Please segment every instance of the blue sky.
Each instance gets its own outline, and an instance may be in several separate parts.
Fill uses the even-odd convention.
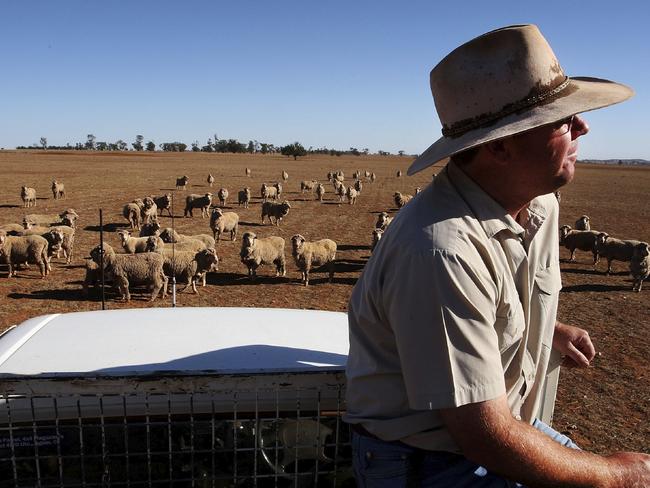
[[[647,27],[650,16],[650,3],[643,1],[540,2],[512,1],[279,1],[143,1],[13,0],[0,2],[0,101],[0,147],[11,148],[36,143],[44,136],[52,146],[84,141],[90,132],[100,141],[134,140],[137,133],[157,143],[175,141],[205,143],[210,136],[283,144],[298,140],[306,146],[420,152],[441,135],[428,84],[428,72],[450,49],[482,33],[509,24],[534,23],[541,27],[568,75],[605,77],[633,86],[637,95],[629,102],[587,114],[592,132],[581,141],[581,158],[650,158],[650,61]]]

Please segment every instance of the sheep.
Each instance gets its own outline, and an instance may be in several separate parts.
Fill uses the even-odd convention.
[[[289,177],[288,173],[287,172],[283,170],[282,173],[282,179],[283,181],[287,181]]]
[[[133,200],[132,203],[136,204],[141,211],[144,207],[144,200],[139,198],[137,198]]]
[[[640,292],[642,288],[642,284],[645,279],[647,279],[650,273],[650,259],[649,255],[650,251],[650,246],[646,242],[641,242],[635,245],[634,250],[630,264],[630,271],[634,281],[633,286],[633,291]]]
[[[281,197],[283,189],[282,185],[280,182],[276,182],[273,186],[276,188],[277,192],[277,198],[279,199]]]
[[[397,171],[396,175],[398,179],[399,178],[402,176],[402,172],[401,170],[397,170]]]
[[[414,193],[415,195],[419,194],[422,190],[421,187],[416,187]]]
[[[590,230],[590,218],[586,215],[582,215],[575,223],[575,229],[578,230]]]
[[[168,243],[182,244],[188,242],[191,244],[198,241],[203,245],[203,248],[214,247],[215,245],[215,241],[213,237],[206,234],[190,235],[190,236],[179,234],[171,228],[166,228],[161,231],[159,235],[163,241],[163,242]]]
[[[559,235],[559,243],[571,251],[570,262],[575,262],[575,250],[578,249],[589,252],[592,252],[594,258],[593,263],[594,265],[598,263],[599,259],[599,255],[596,242],[599,232],[591,230],[585,231],[573,230],[569,225],[565,225],[560,228]]]
[[[302,180],[300,184],[301,193],[305,193],[306,191],[311,192],[312,192],[318,183],[318,181],[314,180]]]
[[[141,209],[141,220],[143,224],[150,224],[157,221],[158,215],[157,207],[152,197],[147,196],[143,200],[143,205]]]
[[[78,218],[78,214],[71,208],[65,210],[59,214],[28,214],[24,216],[23,223],[29,222],[34,225],[42,225],[46,226],[59,225],[68,225],[71,227],[75,227],[76,219]]]
[[[263,202],[267,202],[270,199],[276,200],[278,196],[277,188],[275,186],[267,185],[266,183],[262,183],[260,190],[260,194]]]
[[[379,242],[383,236],[384,231],[380,228],[376,228],[372,231],[371,252],[375,252],[374,251]]]
[[[556,198],[558,203],[562,202],[561,201],[561,192],[560,190],[556,190],[554,193],[554,195]]]
[[[200,208],[202,218],[207,217],[209,209],[212,203],[212,193],[209,192],[202,196],[197,194],[191,194],[186,197],[186,205],[184,211],[184,217],[193,217],[193,208]]]
[[[25,224],[25,229],[17,235],[43,235],[49,231],[54,230],[62,233],[62,240],[60,244],[56,249],[57,258],[60,258],[60,253],[62,250],[67,264],[71,264],[74,250],[75,234],[75,228],[66,225],[62,225],[49,227],[36,226],[28,221]]]
[[[85,297],[88,297],[90,285],[94,288],[101,282],[101,270],[100,266],[91,259],[85,259],[85,276],[82,285],[82,292]],[[110,279],[107,272],[105,270],[104,277],[105,281]]]
[[[323,196],[325,193],[325,188],[321,183],[317,183],[319,184],[316,187],[316,199],[322,202],[323,200]]]
[[[346,189],[345,185],[341,184],[340,183],[336,190],[336,194],[337,194],[339,198],[339,202],[343,202],[347,193],[347,189]]]
[[[635,240],[623,240],[611,237],[606,233],[602,232],[597,234],[596,239],[596,248],[599,258],[602,257],[606,258],[608,266],[607,269],[606,274],[611,274],[611,262],[615,260],[625,262],[630,262],[635,248],[640,242]]]
[[[79,216],[74,209],[68,208],[58,215],[60,219],[60,224],[68,226],[72,228],[76,228],[76,222]]]
[[[360,178],[361,174],[361,171],[359,170],[355,170],[357,171],[353,172],[352,178],[356,180]]]
[[[263,238],[257,238],[256,234],[252,232],[246,232],[242,237],[242,244],[240,254],[241,262],[247,267],[249,279],[252,281],[256,276],[256,271],[259,266],[265,264],[274,264],[276,268],[276,276],[286,276],[285,262],[286,262],[284,249],[285,245],[285,241],[282,237],[274,236]]]
[[[100,264],[101,254],[104,253],[103,260],[104,269],[111,273],[113,280],[113,285],[120,295],[120,299],[128,302],[131,298],[129,285],[146,285],[151,291],[150,301],[154,301],[162,288],[162,298],[166,297],[168,280],[163,271],[164,258],[161,254],[150,252],[135,254],[116,254],[110,245],[104,243],[103,248],[98,246],[91,250],[90,255],[95,263]]]
[[[264,222],[264,218],[268,216],[269,223],[273,224],[272,217],[276,218],[275,219],[275,225],[279,226],[281,221],[288,213],[291,207],[288,201],[286,200],[281,203],[267,202],[262,203],[262,214],[261,212],[262,225]]]
[[[238,205],[240,206],[244,205],[244,208],[248,208],[249,206],[250,201],[251,197],[251,192],[249,187],[245,187],[244,189],[239,191],[238,194]]]
[[[152,197],[161,216],[163,211],[163,210],[167,210],[169,216],[171,217],[172,215],[171,213],[172,195],[171,193],[166,193],[165,195],[154,197]]]
[[[64,185],[63,183],[59,183],[56,179],[52,181],[51,189],[53,196],[54,199],[58,199],[65,198],[65,190]]]
[[[359,194],[361,193],[363,186],[361,180],[357,179],[354,184],[354,188],[357,192]]]
[[[371,177],[371,173],[367,170],[365,170],[364,173],[365,178],[369,179]]]
[[[22,186],[21,191],[21,198],[23,202],[23,208],[31,207],[36,205],[36,190],[31,187]]]
[[[210,222],[210,226],[213,231],[214,239],[218,242],[220,239],[220,235],[225,232],[230,232],[232,242],[236,239],[239,222],[239,216],[234,212],[228,212],[224,213],[220,208],[214,208],[211,215]]]
[[[188,182],[189,182],[189,177],[185,175],[181,177],[176,179],[176,189],[185,190],[186,190]]]
[[[215,250],[211,248],[203,249],[197,252],[191,251],[176,251],[168,248],[164,248],[158,252],[164,257],[163,270],[166,276],[170,277],[174,276],[178,280],[188,284],[178,292],[182,293],[190,287],[194,293],[198,294],[196,287],[196,282],[201,279],[203,286],[207,285],[205,281],[207,272],[218,270],[218,264],[219,260]]]
[[[9,272],[8,277],[16,276],[14,264],[29,263],[34,263],[38,265],[43,280],[51,270],[48,257],[48,252],[49,242],[43,237],[38,235],[18,236],[8,236],[5,231],[0,231],[0,258],[4,260],[8,267]]]
[[[251,173],[252,173],[250,168],[246,167],[245,169],[245,173],[246,177],[251,177]]]
[[[124,250],[127,254],[131,254],[147,252],[148,242],[150,237],[153,237],[161,241],[157,244],[161,246],[164,244],[161,238],[157,236],[133,237],[132,237],[129,231],[125,230],[121,230],[117,232]]]
[[[215,179],[213,175],[212,174],[208,174],[207,181],[208,185],[211,187],[213,186]]]
[[[45,238],[48,242],[48,247],[47,254],[48,260],[49,262],[55,253],[58,258],[64,238],[63,230],[51,227],[39,227],[26,228],[14,235],[20,236],[37,235]]]
[[[8,224],[0,225],[0,231],[4,231],[6,234],[11,235],[16,235],[20,232],[24,230],[24,226],[20,224],[15,223],[12,223]]]
[[[394,201],[398,209],[400,209],[410,201],[413,197],[412,195],[407,194],[403,194],[400,192],[395,192],[394,195]]]
[[[335,179],[341,182],[342,182],[345,180],[345,176],[343,171],[341,170],[340,170],[335,173]]]
[[[160,225],[157,221],[147,224],[143,224],[139,232],[139,237],[146,237],[151,236],[158,235],[161,229]]]
[[[225,188],[220,188],[218,192],[218,198],[222,207],[225,207],[229,194],[228,190]]]
[[[358,194],[356,190],[351,186],[349,187],[348,187],[346,192],[346,196],[348,199],[348,203],[351,205],[356,203],[356,201]]]
[[[384,232],[388,226],[392,221],[393,218],[389,216],[390,215],[386,212],[381,212],[378,216],[375,226],[375,228],[380,229]]]
[[[132,230],[136,229],[140,229],[141,225],[141,210],[139,206],[135,203],[131,202],[124,205],[122,212],[123,217],[128,221]]]
[[[312,266],[320,266],[327,265],[329,273],[329,282],[332,283],[334,274],[334,266],[337,248],[336,242],[330,239],[323,239],[311,242],[307,242],[305,238],[300,234],[292,235],[291,241],[292,243],[292,255],[297,266],[301,272],[301,282],[307,287],[309,283],[309,273]]]
[[[370,176],[370,179],[371,183],[374,183],[376,179],[376,175],[373,171]]]

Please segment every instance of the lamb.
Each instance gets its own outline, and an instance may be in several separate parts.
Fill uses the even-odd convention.
[[[167,210],[169,216],[171,217],[172,215],[171,213],[172,195],[171,193],[167,193],[161,196],[153,197],[154,202],[161,215],[162,215],[163,210]]]
[[[599,257],[596,241],[599,232],[591,230],[587,231],[573,230],[569,225],[565,225],[560,228],[559,237],[559,244],[562,245],[571,251],[570,262],[575,262],[575,250],[578,249],[589,252],[592,252],[594,258],[593,263],[594,265],[598,263]]]
[[[277,188],[273,186],[262,183],[260,190],[260,194],[263,202],[267,202],[270,199],[276,200],[278,196]]]
[[[65,190],[64,185],[63,183],[59,183],[57,180],[53,180],[51,187],[54,199],[58,199],[65,198]]]
[[[645,279],[647,279],[650,273],[650,246],[644,242],[640,242],[634,247],[634,251],[630,263],[630,271],[634,281],[633,286],[633,291],[640,292],[642,288],[642,284]]]
[[[611,262],[615,260],[625,262],[630,262],[634,253],[635,247],[641,242],[634,240],[623,240],[612,237],[605,233],[602,232],[597,234],[596,241],[596,247],[599,258],[602,257],[606,258],[608,266],[607,269],[606,274],[611,274]]]
[[[131,254],[147,252],[149,238],[152,237],[161,241],[157,243],[161,248],[164,243],[160,237],[156,236],[132,237],[129,231],[125,230],[121,230],[117,232],[124,250],[127,254]]]
[[[336,242],[330,239],[323,239],[312,242],[308,242],[301,234],[297,234],[291,237],[292,247],[292,255],[297,266],[301,272],[301,282],[307,287],[309,283],[309,273],[313,265],[318,266],[328,265],[329,274],[329,282],[333,282],[335,260],[337,248]]]
[[[275,225],[279,226],[281,221],[288,213],[291,207],[288,201],[286,200],[281,203],[267,202],[262,203],[262,214],[261,212],[262,225],[264,222],[264,218],[268,216],[269,223],[273,224],[272,217],[275,218]]]
[[[583,215],[576,221],[575,225],[575,229],[578,230],[590,230],[590,219],[587,215]]]
[[[336,190],[336,194],[337,194],[339,198],[339,202],[343,202],[347,193],[347,189],[346,189],[345,185],[341,184],[340,183]]]
[[[323,201],[323,197],[325,193],[325,188],[321,183],[317,183],[319,184],[316,187],[316,199],[322,202]]]
[[[139,206],[135,203],[131,202],[124,205],[122,212],[123,216],[129,223],[132,230],[136,229],[140,229],[141,223],[141,210]]]
[[[191,244],[197,241],[201,243],[203,247],[201,248],[215,247],[215,239],[207,234],[190,235],[190,236],[179,234],[171,228],[166,228],[161,231],[159,235],[163,241],[163,242],[168,243],[182,244],[188,242]]]
[[[303,193],[306,191],[312,192],[318,183],[316,180],[304,180],[300,182],[301,193]]]
[[[48,241],[43,237],[38,235],[20,236],[8,236],[5,231],[0,231],[0,259],[3,259],[8,266],[9,272],[8,278],[16,275],[14,264],[29,263],[34,263],[38,265],[43,280],[51,270],[48,257]]]
[[[141,216],[143,224],[150,224],[158,221],[157,220],[158,214],[157,207],[153,198],[148,196],[144,198],[143,203],[141,210]]]
[[[380,228],[376,228],[372,231],[371,252],[374,252],[374,250],[383,236],[384,231]]]
[[[185,190],[189,181],[189,177],[185,175],[181,177],[176,179],[176,189]]]
[[[346,192],[346,195],[348,199],[348,203],[351,205],[356,203],[357,196],[358,194],[356,190],[353,187],[349,186]]]
[[[245,173],[246,177],[251,177],[251,169],[247,167],[246,169],[245,167]]]
[[[212,187],[214,183],[215,179],[213,175],[212,174],[208,174],[207,181],[209,186]]]
[[[218,257],[215,250],[211,248],[201,250],[197,252],[191,251],[173,251],[165,247],[160,252],[164,259],[163,266],[163,270],[166,276],[170,277],[175,276],[177,280],[188,284],[178,292],[182,292],[191,287],[194,293],[198,294],[196,287],[196,282],[202,279],[202,286],[206,285],[205,281],[207,272],[218,270]]]
[[[288,173],[287,172],[283,170],[282,173],[282,179],[283,181],[287,181],[289,177]]]
[[[100,265],[100,254],[104,254],[103,264],[105,270],[110,272],[113,278],[113,285],[117,290],[122,300],[130,301],[131,297],[129,289],[129,285],[146,285],[151,291],[150,301],[154,301],[162,288],[162,298],[166,297],[166,290],[168,281],[163,271],[164,258],[161,254],[150,252],[135,254],[116,254],[110,245],[104,243],[103,248],[98,246],[89,252],[94,262]]]
[[[245,187],[244,189],[239,191],[238,194],[238,205],[240,206],[244,205],[244,208],[248,208],[249,206],[250,201],[251,197],[251,192],[249,187]]]
[[[225,188],[220,188],[218,192],[218,196],[220,203],[222,207],[225,207],[229,194],[228,190]]]
[[[49,227],[36,226],[27,220],[25,223],[25,229],[17,235],[40,235],[45,237],[44,234],[52,230],[56,230],[62,234],[62,240],[59,246],[55,249],[57,252],[57,258],[60,258],[60,253],[62,250],[67,264],[71,264],[74,250],[75,234],[75,228],[66,225],[62,225]]]
[[[403,194],[399,192],[395,192],[394,195],[394,200],[396,205],[398,209],[400,209],[410,201],[413,197],[412,195],[407,194]]]
[[[139,237],[146,237],[151,236],[158,235],[161,229],[160,225],[157,221],[152,223],[142,225],[139,233]]]
[[[228,212],[224,213],[221,209],[215,208],[212,212],[210,220],[210,226],[213,231],[214,239],[218,242],[220,239],[220,235],[225,232],[230,232],[232,242],[236,239],[239,222],[239,216],[234,212]]]
[[[200,208],[202,218],[207,217],[209,209],[212,203],[212,193],[209,192],[202,196],[195,194],[191,194],[186,197],[186,205],[184,211],[184,217],[188,217],[188,215],[193,218],[193,208]]]
[[[265,238],[257,238],[256,234],[252,232],[245,232],[242,238],[242,245],[240,253],[241,262],[247,267],[249,279],[252,281],[256,276],[256,271],[258,267],[264,264],[274,264],[276,268],[276,276],[285,276],[286,272],[285,263],[286,262],[284,249],[285,245],[284,239],[277,236],[273,236]]]
[[[23,208],[31,207],[36,205],[36,190],[31,187],[22,186],[21,191],[21,198],[23,202]]]
[[[361,180],[357,179],[354,184],[354,189],[358,192],[356,193],[361,193],[363,186]]]
[[[378,216],[376,223],[375,228],[380,229],[384,232],[388,226],[392,221],[393,218],[389,216],[390,215],[386,212],[381,212]]]

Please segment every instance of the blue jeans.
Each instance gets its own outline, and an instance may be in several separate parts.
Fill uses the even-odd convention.
[[[487,488],[505,487],[522,488],[521,484],[511,481],[489,472],[483,467],[472,462],[460,455],[442,451],[427,451],[409,446],[397,441],[393,442],[383,441],[354,433],[352,439],[354,472],[358,488],[408,488],[412,487]],[[539,420],[535,420],[533,426],[559,443],[569,448],[580,449],[570,439]]]

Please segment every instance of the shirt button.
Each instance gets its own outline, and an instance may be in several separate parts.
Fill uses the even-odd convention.
[[[372,453],[373,452],[367,451],[365,455],[368,460],[372,459],[373,456]]]
[[[519,421],[523,420],[522,419],[521,415],[517,415],[519,414],[515,415],[515,419]]]

